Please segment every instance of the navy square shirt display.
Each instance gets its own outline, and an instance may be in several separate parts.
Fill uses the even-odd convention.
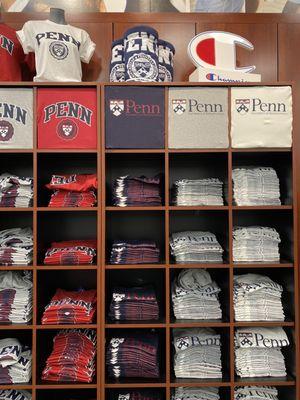
[[[106,148],[133,148],[131,149],[142,148],[148,149],[155,148],[164,148],[165,115],[164,114],[165,105],[164,100],[164,88],[160,87],[128,87],[114,86],[106,88],[105,98],[106,116]]]

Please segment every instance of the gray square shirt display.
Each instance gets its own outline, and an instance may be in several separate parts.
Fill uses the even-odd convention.
[[[6,149],[15,148],[19,149],[32,148],[33,146],[33,89],[25,88],[16,89],[18,88],[0,88],[0,149]]]
[[[200,87],[188,88],[178,88],[169,88],[169,148],[228,148],[229,144],[228,129],[228,89],[224,88],[204,88]]]

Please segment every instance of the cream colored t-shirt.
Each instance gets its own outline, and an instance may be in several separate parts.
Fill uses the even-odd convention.
[[[49,81],[62,82],[80,82],[82,78],[81,60],[88,64],[93,54],[96,46],[92,41],[86,31],[69,25],[58,24],[48,20],[43,21],[30,21],[26,22],[21,30],[16,33],[22,45],[25,54],[31,52],[35,52],[37,74],[33,81],[45,82]]]

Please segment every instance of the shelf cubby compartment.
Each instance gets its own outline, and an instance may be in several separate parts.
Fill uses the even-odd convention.
[[[270,167],[274,168],[278,176],[280,184],[280,197],[282,205],[292,205],[293,201],[293,169],[292,152],[266,152],[245,151],[241,152],[232,152],[232,168],[253,167]]]
[[[69,291],[88,290],[92,289],[97,290],[97,270],[86,270],[83,275],[82,271],[76,269],[75,265],[73,270],[61,270],[57,271],[45,270],[46,271],[40,270],[37,273],[37,323],[41,325],[41,320],[46,306],[49,304],[57,289],[61,289]],[[93,323],[97,323],[96,318],[97,312],[95,314]],[[47,324],[42,326],[47,328]]]
[[[272,210],[235,210],[233,213],[233,227],[237,227],[260,226],[274,228],[279,233],[281,241],[279,244],[280,259],[280,263],[293,262],[294,260],[294,240],[293,217],[293,212],[290,210],[276,210],[276,213]],[[240,264],[238,261],[234,264]],[[248,264],[251,265],[250,261]]]
[[[192,211],[190,210],[177,210],[175,211],[170,211],[170,236],[174,233],[188,231],[197,231],[210,232],[216,235],[218,241],[224,250],[223,257],[223,263],[227,263],[229,258],[229,241],[228,234],[229,230],[228,225],[228,215],[227,211],[219,210]],[[185,264],[185,267],[199,267],[200,264],[203,267],[213,265],[213,263],[202,263]],[[175,260],[170,251],[170,259],[172,264],[175,264]]]
[[[49,203],[51,195],[53,191],[46,188],[45,185],[50,183],[52,175],[84,174],[97,174],[97,154],[87,153],[39,153],[37,163],[38,161],[38,207],[47,207]]]
[[[170,355],[171,359],[170,361],[171,365],[170,369],[171,375],[171,383],[177,386],[192,386],[195,384],[198,386],[208,386],[208,382],[212,384],[209,386],[218,386],[219,383],[225,383],[229,384],[230,380],[230,331],[228,327],[212,327],[216,333],[221,335],[221,346],[222,374],[222,378],[217,379],[207,378],[202,379],[200,378],[176,378],[174,370],[174,361],[175,349],[173,343],[173,329],[171,329],[170,346]],[[183,326],[179,328],[175,328],[181,330],[186,327]],[[210,327],[210,323],[207,323],[206,328]],[[186,328],[188,330],[192,328]]]
[[[179,268],[170,270],[170,316],[172,324],[181,325],[186,325],[184,324],[199,326],[207,326],[211,324],[215,325],[216,324],[228,323],[230,319],[230,291],[229,293],[230,282],[229,271],[225,269],[225,270],[209,268],[208,271],[213,281],[215,281],[222,291],[219,294],[219,300],[221,305],[222,315],[222,320],[192,319],[183,320],[181,319],[176,319],[174,313],[172,299],[172,286],[174,281],[178,276],[181,271]],[[201,267],[204,269],[206,267]],[[188,269],[188,266],[185,267]]]
[[[65,389],[38,389],[36,392],[36,399],[39,400],[64,400],[68,397],[69,397],[75,400],[92,400],[97,398],[97,390],[95,389],[74,389],[69,388]]]
[[[164,203],[164,175],[165,167],[164,154],[148,153],[146,151],[143,153],[134,154],[130,153],[110,153],[106,154],[106,176],[105,180],[106,190],[106,206],[113,206],[112,197],[112,192],[114,181],[119,177],[129,175],[133,177],[144,176],[148,178],[160,175],[161,181],[161,186],[162,206]]]
[[[172,189],[175,182],[184,179],[200,179],[215,178],[220,179],[223,183],[223,193],[224,205],[228,205],[228,156],[227,152],[221,153],[190,153],[169,153],[169,169],[170,201],[170,205],[174,206],[172,197],[173,191]]]
[[[124,241],[139,240],[154,241],[160,250],[160,263],[164,263],[165,259],[165,216],[163,211],[129,211],[125,213],[117,213],[112,211],[106,212],[106,264],[110,264],[110,255],[113,241]],[[153,264],[153,266],[160,265],[158,264]]]
[[[106,273],[106,295],[105,299],[106,319],[106,323],[110,325],[134,325],[132,326],[150,324],[148,325],[165,324],[165,319],[166,300],[165,295],[165,269],[135,269],[134,273],[130,270],[123,270],[122,273],[118,270],[108,270]],[[129,287],[127,288],[136,287],[147,286],[149,285],[154,287],[159,307],[159,320],[153,320],[112,320],[108,315],[110,306],[112,299],[113,289],[116,287]]]
[[[113,384],[118,387],[122,387],[122,385],[126,384],[126,386],[131,385],[133,387],[137,384],[148,384],[151,386],[153,386],[149,384],[155,384],[165,383],[166,379],[166,333],[165,329],[161,328],[140,328],[134,329],[122,328],[112,329],[110,328],[105,330],[106,344],[105,354],[106,354],[108,346],[112,338],[123,338],[129,335],[137,335],[141,338],[145,334],[151,333],[152,334],[156,334],[158,338],[159,377],[157,378],[129,377],[130,378],[125,377],[115,378],[108,375],[107,366],[106,367],[106,384]]]
[[[0,160],[0,175],[4,173],[8,173],[22,177],[33,177],[33,155],[29,153],[1,153]]]
[[[58,327],[40,330],[37,330],[36,335],[36,347],[37,351],[36,358],[36,385],[40,385],[44,386],[49,385],[54,387],[60,385],[66,385],[72,389],[72,390],[83,385],[87,388],[92,385],[97,383],[97,370],[91,383],[73,382],[57,382],[47,381],[42,379],[42,373],[45,367],[48,358],[51,354],[53,349],[53,339],[62,329]],[[97,359],[98,355],[96,352],[95,365],[97,365]],[[68,329],[72,329],[71,325]],[[99,340],[98,336],[96,340]]]
[[[97,213],[92,210],[87,212],[81,211],[74,213],[56,211],[49,213],[46,211],[42,211],[38,212],[37,219],[38,250],[38,260],[39,266],[43,264],[45,253],[50,246],[52,242],[66,241],[71,240],[82,240],[93,239],[97,240]],[[97,258],[99,261],[99,248],[97,254]]]
[[[213,387],[218,389],[220,397],[220,399],[225,400],[229,400],[231,399],[230,394],[230,387],[225,387],[227,386],[220,387],[213,385],[212,385],[208,387]],[[193,383],[186,385],[181,385],[179,386],[187,387],[191,388],[199,386],[200,385],[193,385]],[[172,394],[175,394],[175,388],[172,389]]]

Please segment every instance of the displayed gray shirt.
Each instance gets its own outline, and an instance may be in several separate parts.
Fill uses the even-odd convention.
[[[169,88],[169,148],[227,148],[229,144],[228,131],[228,90],[225,88],[204,88],[200,87],[188,88]]]

